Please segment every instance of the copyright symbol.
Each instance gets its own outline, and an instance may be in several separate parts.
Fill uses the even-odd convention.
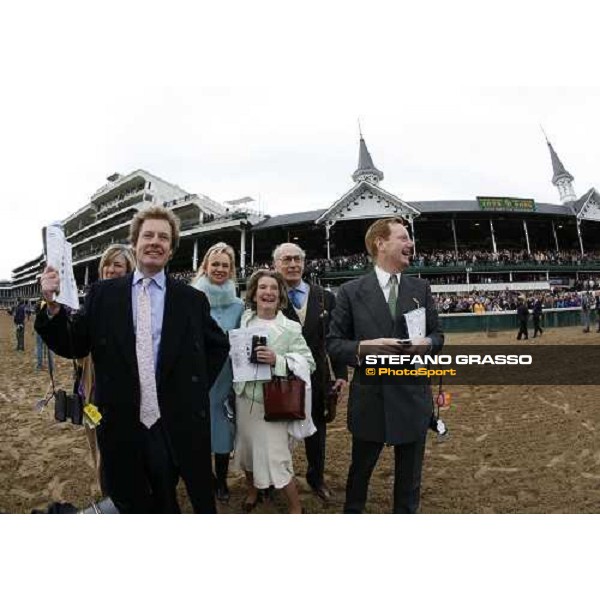
[[[374,368],[367,368],[365,372],[367,376],[371,375],[375,375],[376,371]]]

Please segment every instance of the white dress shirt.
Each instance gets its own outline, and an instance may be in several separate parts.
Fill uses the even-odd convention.
[[[383,292],[386,302],[388,302],[390,293],[391,286],[390,281],[392,274],[385,271],[379,267],[380,266],[375,265],[375,273],[377,277],[380,286]],[[396,273],[397,280],[398,284],[398,289],[400,284],[401,273]]]

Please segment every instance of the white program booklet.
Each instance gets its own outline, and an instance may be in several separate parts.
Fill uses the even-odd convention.
[[[271,379],[271,365],[262,363],[259,364],[250,362],[250,358],[252,343],[252,336],[257,335],[267,337],[269,332],[267,328],[255,327],[235,329],[229,331],[230,353],[233,370],[233,382],[261,381],[267,381]]]
[[[56,302],[68,306],[74,310],[78,310],[80,306],[79,301],[77,287],[73,270],[72,257],[72,245],[65,238],[64,232],[61,227],[55,225],[51,225],[46,228],[46,237],[45,241],[47,265],[53,267],[58,271],[60,279],[60,287],[59,294],[55,297]]]
[[[426,337],[426,308],[421,307],[404,314],[408,332],[408,336],[410,340],[414,340],[418,338],[422,338]]]

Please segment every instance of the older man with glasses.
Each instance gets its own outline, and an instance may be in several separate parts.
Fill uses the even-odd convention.
[[[302,327],[302,332],[316,363],[316,369],[311,378],[312,394],[312,418],[317,430],[313,435],[305,439],[305,446],[308,465],[306,476],[307,482],[320,499],[327,503],[332,497],[332,493],[324,480],[326,440],[326,425],[334,416],[331,405],[334,395],[339,395],[346,383],[349,374],[346,365],[339,361],[331,363],[336,381],[331,380],[331,370],[325,346],[329,325],[329,319],[335,304],[335,298],[332,293],[315,284],[309,284],[302,279],[305,261],[305,252],[297,244],[285,243],[276,247],[273,253],[274,268],[283,276],[286,283],[290,302],[284,312],[285,316],[300,323]]]

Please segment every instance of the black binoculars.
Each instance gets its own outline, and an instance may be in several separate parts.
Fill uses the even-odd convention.
[[[249,357],[250,363],[258,363],[256,351],[258,346],[267,346],[267,340],[266,336],[252,335],[250,359]]]
[[[54,416],[57,421],[64,422],[68,419],[75,425],[82,425],[83,421],[83,402],[80,396],[76,394],[68,394],[63,390],[57,390],[55,393],[55,399]]]

